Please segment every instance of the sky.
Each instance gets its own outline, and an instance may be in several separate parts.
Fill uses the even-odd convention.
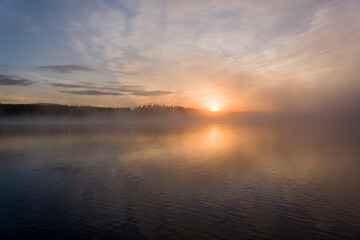
[[[75,1],[69,0],[0,0],[0,103],[50,103],[123,107],[130,107],[150,103],[155,103],[207,109],[213,106],[226,111],[345,112],[360,111],[360,0],[304,0],[300,1],[270,0],[245,0],[239,1],[217,0],[90,0]]]

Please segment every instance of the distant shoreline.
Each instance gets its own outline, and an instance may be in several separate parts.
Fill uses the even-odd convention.
[[[160,124],[198,122],[203,123],[219,122],[250,124],[253,125],[278,125],[282,126],[289,125],[307,125],[314,124],[318,125],[327,124],[360,124],[360,116],[353,114],[340,114],[336,113],[328,114],[314,113],[316,114],[304,113],[270,112],[214,112],[178,106],[167,105],[151,104],[136,107],[132,109],[129,107],[121,108],[86,106],[74,106],[54,104],[4,104],[0,103],[0,125],[9,124],[13,125],[18,124],[70,124],[74,123],[85,124],[127,124],[158,123]]]
[[[0,103],[0,117],[73,117],[106,116],[129,116],[133,115],[140,116],[150,115],[152,116],[156,115],[157,116],[173,114],[183,114],[196,113],[200,111],[195,109],[178,106],[168,105],[151,104],[135,107],[133,110],[129,107],[118,108],[108,107],[84,106],[70,105],[50,104],[35,103],[37,104],[4,104]]]

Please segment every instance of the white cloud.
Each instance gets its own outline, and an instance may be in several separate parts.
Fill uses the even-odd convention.
[[[205,100],[211,97],[220,99],[230,107],[241,108],[245,106],[260,108],[261,103],[265,107],[283,108],[282,98],[276,96],[291,87],[291,92],[297,95],[307,94],[317,100],[320,95],[326,99],[335,94],[330,89],[325,93],[315,94],[323,88],[322,81],[331,79],[336,84],[350,83],[358,72],[355,66],[360,57],[360,7],[357,1],[306,1],[292,2],[280,0],[275,1],[215,1],[134,1],[122,8],[111,7],[101,2],[84,10],[84,13],[72,20],[69,27],[75,48],[88,60],[103,65],[126,84],[138,84],[177,92],[176,98],[164,98],[164,100],[175,101],[190,99],[187,103],[201,106]],[[290,100],[286,107],[293,105]]]

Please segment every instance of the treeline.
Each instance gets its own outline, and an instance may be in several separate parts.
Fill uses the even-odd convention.
[[[134,112],[140,114],[157,114],[157,115],[173,113],[187,113],[196,111],[195,109],[182,107],[182,106],[167,105],[153,104],[149,104],[147,105],[146,105],[135,107]]]
[[[93,115],[160,115],[176,113],[186,113],[190,112],[195,111],[194,109],[186,108],[179,106],[171,106],[155,104],[151,104],[135,107],[137,108],[132,109],[128,107],[124,108],[101,107],[89,106],[74,106],[54,104],[0,104],[0,117],[34,116],[39,117],[47,116],[51,117],[62,116],[74,116],[79,117]]]

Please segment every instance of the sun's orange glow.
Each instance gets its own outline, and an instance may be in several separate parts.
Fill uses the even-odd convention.
[[[209,109],[212,111],[218,111],[218,107],[217,106],[213,106]]]

